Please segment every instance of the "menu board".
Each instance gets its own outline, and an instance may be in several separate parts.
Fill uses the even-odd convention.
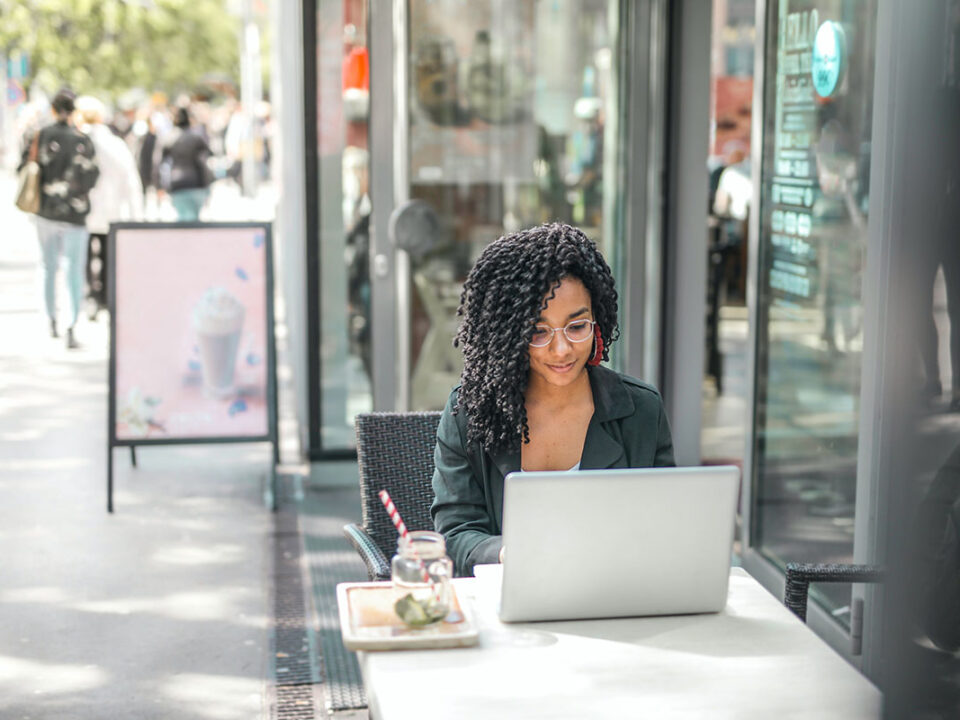
[[[811,236],[813,230],[812,211],[815,197],[816,171],[811,149],[817,128],[817,106],[811,73],[812,47],[819,19],[818,10],[814,8],[797,12],[789,12],[781,16],[776,82],[773,171],[767,205],[771,259],[768,280],[774,302],[789,305],[807,305],[817,290],[817,253]]]
[[[268,224],[213,224],[179,225],[123,224],[113,226],[110,242],[113,296],[111,306],[111,439],[116,444],[232,439],[272,439],[274,423],[272,314]]]
[[[757,392],[758,431],[768,460],[817,456],[823,463],[840,462],[854,468],[858,415],[860,360],[863,344],[862,278],[866,251],[874,58],[875,4],[852,5],[836,0],[779,0],[769,19],[764,105],[758,305]]]
[[[876,2],[849,3],[842,0],[781,0],[767,4],[761,190],[754,424],[752,459],[754,474],[752,545],[779,566],[791,561],[848,562],[852,559],[857,470],[861,357],[864,337],[862,287],[869,206],[870,143],[873,114]],[[815,590],[815,598],[833,611],[849,606],[850,587],[837,585]]]

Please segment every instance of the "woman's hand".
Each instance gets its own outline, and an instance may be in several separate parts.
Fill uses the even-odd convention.
[[[503,547],[502,546],[499,552],[499,561],[502,565],[504,558],[504,554],[505,548]]]

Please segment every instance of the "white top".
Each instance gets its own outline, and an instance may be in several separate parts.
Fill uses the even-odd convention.
[[[480,629],[480,645],[469,649],[358,653],[372,715],[381,720],[471,718],[726,718],[741,720],[780,718],[854,719],[880,717],[881,693],[739,567],[732,570],[727,608],[719,614],[504,625],[496,619],[500,566],[478,566],[477,577],[454,580],[461,602],[472,602]]]
[[[96,161],[100,172],[95,185],[89,195],[90,211],[86,219],[86,227],[90,233],[107,234],[111,222],[129,220],[137,221],[143,219],[143,191],[138,169],[132,154],[126,143],[102,123],[86,127],[86,132],[94,144]]]
[[[578,461],[575,465],[564,472],[573,472],[578,471],[580,470],[581,462],[583,461]],[[529,471],[521,469],[521,472],[535,472],[533,471]]]

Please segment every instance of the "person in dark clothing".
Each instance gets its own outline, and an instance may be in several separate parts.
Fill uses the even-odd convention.
[[[503,561],[502,529],[504,477],[513,471],[570,471],[614,467],[674,466],[673,443],[661,396],[653,386],[599,365],[618,336],[617,295],[612,272],[594,243],[575,227],[554,223],[504,236],[484,249],[464,284],[458,315],[462,321],[454,342],[462,349],[465,362],[460,384],[451,393],[438,426],[431,512],[436,530],[443,534],[457,574],[469,576],[476,564]]]
[[[370,307],[371,294],[369,266],[370,253],[370,213],[367,212],[359,218],[347,235],[346,242],[350,258],[347,268],[348,290],[348,300],[351,353],[360,357],[369,380],[373,378],[371,350]]]
[[[138,168],[144,195],[146,195],[150,187],[156,187],[155,167],[154,156],[156,151],[157,135],[156,130],[151,119],[147,118],[147,130],[141,142],[138,152],[137,160]]]
[[[75,107],[75,94],[68,89],[61,89],[52,101],[53,123],[41,129],[26,147],[21,164],[26,164],[35,140],[37,149],[36,156],[40,169],[40,207],[37,220],[38,236],[41,247],[44,272],[44,298],[52,336],[58,338],[55,289],[57,272],[61,255],[67,257],[67,285],[71,302],[71,318],[66,334],[67,348],[78,348],[74,328],[83,299],[88,236],[85,221],[90,209],[89,193],[97,181],[99,172],[92,140],[71,125],[71,117]]]
[[[209,146],[200,133],[192,128],[189,112],[186,108],[177,108],[174,119],[175,129],[170,139],[165,144],[162,152],[160,168],[160,181],[162,189],[170,193],[171,199],[180,221],[197,221],[201,210],[207,200],[212,177],[207,161],[211,154]]]

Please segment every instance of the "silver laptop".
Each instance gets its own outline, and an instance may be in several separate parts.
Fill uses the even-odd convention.
[[[512,472],[505,480],[503,535],[505,551],[499,617],[506,622],[582,619],[719,612],[726,604],[740,472],[736,466],[593,470],[570,472]]]

